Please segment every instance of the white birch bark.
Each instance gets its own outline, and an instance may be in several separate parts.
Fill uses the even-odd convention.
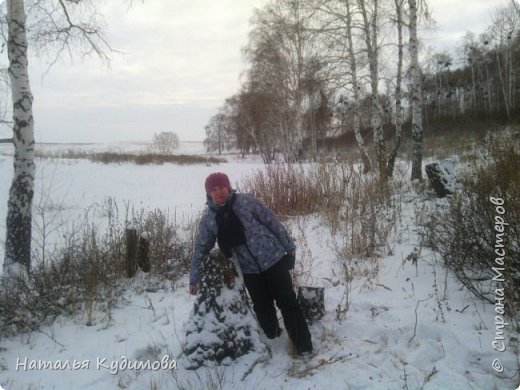
[[[303,144],[305,132],[304,126],[303,105],[304,95],[302,81],[304,70],[304,46],[306,45],[303,34],[303,27],[304,21],[300,11],[302,5],[300,0],[297,0],[289,3],[289,29],[285,32],[285,36],[288,42],[286,44],[292,48],[289,56],[290,70],[289,74],[292,74],[292,95],[292,101],[290,105],[295,116],[294,121],[289,127],[290,139],[288,158],[288,163],[296,162],[302,159],[303,155]]]
[[[396,109],[395,127],[396,131],[395,136],[394,146],[389,156],[387,170],[387,174],[389,178],[393,176],[394,167],[401,141],[403,116],[402,101],[402,80],[403,58],[403,8],[404,0],[395,0],[396,13],[397,21],[396,19],[398,36],[398,60],[395,95],[395,111]]]
[[[411,89],[412,121],[412,169],[411,180],[422,180],[422,163],[423,141],[422,110],[421,71],[419,63],[418,54],[417,19],[418,13],[416,0],[408,0],[410,15],[409,30],[410,56],[411,63],[410,67]]]
[[[487,113],[490,114],[492,113],[494,109],[496,109],[495,105],[493,102],[493,85],[488,65],[487,61],[483,60],[485,70],[486,78],[486,84],[485,84],[487,100],[484,96],[484,105],[488,104],[487,105]]]
[[[8,28],[8,48],[9,66],[8,71],[11,83],[13,108],[13,141],[15,150],[14,157],[14,173],[9,194],[6,224],[6,235],[4,269],[4,275],[8,276],[30,270],[31,242],[31,216],[34,187],[35,164],[34,159],[34,136],[32,106],[33,98],[30,87],[28,68],[26,27],[25,29],[26,19],[23,0],[7,0]]]
[[[360,118],[359,114],[360,100],[360,87],[357,74],[357,64],[354,47],[353,38],[353,23],[351,7],[348,1],[345,3],[347,14],[346,22],[347,24],[347,29],[346,29],[348,45],[348,53],[350,61],[350,67],[352,82],[354,102],[353,103],[354,107],[353,112],[353,124],[355,137],[360,151],[365,173],[372,170],[372,162],[360,131]]]
[[[371,98],[372,101],[371,118],[376,156],[380,181],[385,183],[387,175],[386,170],[387,163],[386,148],[382,123],[381,114],[381,106],[379,100],[379,70],[378,27],[377,23],[378,19],[378,9],[379,7],[378,0],[373,0],[373,8],[371,16],[368,13],[365,0],[358,0],[363,19],[363,36],[366,46],[370,72]]]
[[[500,83],[502,93],[508,121],[510,118],[510,112],[509,99],[507,91],[507,87],[505,78],[504,73],[505,73],[502,67],[499,52],[501,51],[500,50],[498,46],[495,51],[496,51],[496,60]],[[506,65],[503,67],[507,67],[507,63]]]
[[[516,80],[514,68],[514,61],[515,57],[513,54],[513,49],[512,47],[513,37],[511,32],[508,37],[508,59],[509,57],[508,64],[508,86],[509,106],[512,110],[515,106],[516,101],[515,94],[515,88]]]

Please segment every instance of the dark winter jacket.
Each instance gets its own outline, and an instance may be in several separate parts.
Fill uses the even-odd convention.
[[[227,199],[226,203],[221,207],[216,210],[216,220],[218,233],[217,242],[220,249],[228,259],[233,256],[232,248],[245,244],[247,241],[245,236],[243,224],[235,213],[232,207],[236,198],[236,193],[232,193]]]
[[[225,204],[229,204],[241,223],[246,240],[245,244],[239,244],[231,249],[232,254],[237,260],[244,274],[253,274],[262,272],[270,268],[288,253],[295,251],[295,245],[284,226],[280,223],[275,215],[258,200],[249,194],[239,194],[231,192]],[[207,206],[200,223],[195,245],[195,249],[192,261],[190,284],[196,284],[200,281],[199,272],[200,264],[214,246],[218,236],[217,219],[217,214],[223,206],[216,205],[212,200],[208,199]]]

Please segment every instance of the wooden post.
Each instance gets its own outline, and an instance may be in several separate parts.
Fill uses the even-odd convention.
[[[149,256],[149,239],[148,234],[144,233],[140,235],[139,244],[139,266],[142,270],[144,272],[150,272],[151,266]]]
[[[126,231],[126,248],[127,250],[126,259],[127,277],[129,278],[133,277],[136,273],[137,269],[137,230],[129,227]]]

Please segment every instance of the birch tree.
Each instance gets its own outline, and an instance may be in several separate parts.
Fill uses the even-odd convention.
[[[470,73],[469,101],[466,105],[473,113],[477,113],[479,98],[478,100],[479,83],[478,83],[480,71],[480,64],[482,61],[482,55],[473,33],[469,32],[464,36],[463,50],[464,58],[467,63],[467,67],[469,67]]]
[[[397,37],[398,60],[395,91],[395,135],[394,146],[388,158],[387,173],[387,177],[392,177],[397,156],[398,151],[400,147],[402,134],[403,111],[402,104],[402,88],[403,56],[403,50],[404,46],[403,41],[403,27],[404,23],[403,18],[403,14],[404,0],[394,0],[395,6]]]
[[[324,55],[331,66],[331,74],[330,78],[334,80],[336,91],[340,96],[338,110],[343,122],[346,122],[347,116],[351,115],[351,124],[360,153],[365,173],[372,170],[372,163],[366,143],[361,134],[360,110],[363,86],[359,71],[366,63],[363,56],[360,56],[360,46],[358,36],[361,31],[355,17],[360,15],[355,2],[343,0],[316,0],[315,7],[323,15],[319,31],[327,51]]]
[[[272,2],[263,10],[257,12],[252,22],[253,30],[247,51],[254,56],[249,58],[253,64],[259,62],[255,58],[259,48],[269,48],[267,52],[277,53],[269,65],[264,62],[261,71],[265,75],[269,74],[272,79],[276,80],[277,97],[280,103],[278,119],[284,150],[284,156],[287,162],[293,162],[300,159],[303,154],[303,143],[306,131],[305,126],[305,114],[309,109],[309,104],[312,100],[305,89],[310,77],[317,79],[315,69],[321,69],[315,65],[319,62],[319,46],[316,40],[316,36],[309,26],[313,19],[313,10],[305,5],[304,0],[278,0]],[[266,73],[266,67],[271,69]]]
[[[246,133],[253,141],[256,148],[261,154],[265,163],[270,163],[274,158],[275,150],[281,145],[287,160],[291,152],[291,143],[292,131],[296,115],[291,105],[291,89],[289,80],[290,64],[283,47],[281,47],[277,29],[273,29],[260,14],[257,27],[251,35],[252,40],[245,50],[250,66],[247,75],[247,80],[244,84],[238,100],[239,118],[241,124],[238,128]]]
[[[514,66],[513,45],[514,37],[518,30],[519,18],[514,3],[509,6],[497,9],[493,17],[493,23],[488,33],[494,46],[499,84],[504,106],[508,121],[511,117],[511,111],[514,106],[515,78]]]
[[[35,166],[34,159],[34,123],[32,111],[33,97],[31,92],[28,68],[28,48],[31,41],[43,48],[48,47],[55,48],[58,56],[62,51],[71,49],[71,45],[76,41],[84,49],[86,54],[93,52],[106,60],[106,51],[111,49],[104,39],[101,30],[94,24],[97,19],[92,15],[88,16],[89,24],[74,22],[75,9],[80,9],[84,12],[89,9],[96,9],[89,0],[62,0],[52,1],[36,0],[32,1],[16,0],[7,0],[7,41],[9,65],[8,72],[11,84],[13,125],[13,136],[11,140],[14,146],[14,172],[9,193],[6,227],[5,255],[3,267],[5,277],[30,272],[31,258],[32,204],[33,199]],[[35,12],[34,23],[29,22],[26,13],[26,5]],[[28,31],[32,33],[29,40]]]
[[[417,19],[418,19],[417,0],[408,0],[409,11],[410,15],[409,28],[409,33],[410,69],[410,80],[411,86],[410,90],[412,115],[412,169],[411,180],[422,180],[422,168],[423,136],[422,111],[421,69],[419,63],[418,52]]]
[[[275,104],[276,100],[272,99],[273,95],[253,83],[247,90],[242,92],[239,97],[240,109],[240,129],[245,130],[254,142],[256,149],[261,155],[265,164],[269,164],[274,160],[278,141],[284,135],[280,133],[280,125],[277,125],[276,119],[280,114]]]
[[[26,15],[23,0],[7,0],[8,37],[8,52],[9,66],[8,71],[11,85],[13,108],[13,136],[12,141],[14,145],[14,172],[9,194],[6,224],[6,236],[4,270],[4,275],[17,274],[24,270],[28,272],[30,268],[32,216],[32,203],[34,191],[34,176],[35,172],[34,153],[34,123],[32,111],[33,98],[30,87],[28,69],[28,61],[26,25]]]
[[[371,94],[371,120],[376,158],[380,181],[383,183],[386,182],[387,173],[386,169],[387,165],[386,147],[385,142],[382,119],[381,106],[379,99],[379,53],[378,30],[379,15],[380,7],[379,0],[370,0],[371,9],[368,8],[368,1],[364,0],[357,0],[362,17],[362,22],[363,36],[365,43],[369,66]]]
[[[220,156],[226,146],[227,136],[226,128],[225,126],[227,118],[222,112],[218,112],[217,114],[210,118],[209,123],[205,126],[206,138],[204,141],[207,151],[217,151]]]
[[[365,173],[372,170],[372,162],[360,131],[360,115],[359,111],[360,105],[360,96],[361,86],[358,77],[358,63],[355,50],[353,36],[353,16],[352,7],[348,0],[345,2],[346,16],[346,30],[348,46],[348,56],[349,60],[352,84],[353,97],[354,111],[353,124],[356,141],[360,150]]]
[[[348,1],[345,3],[346,11],[347,36],[348,48],[348,57],[349,59],[352,82],[354,112],[353,123],[355,138],[360,150],[365,173],[372,170],[372,162],[369,155],[367,146],[366,146],[360,131],[360,96],[361,86],[358,77],[358,68],[353,37],[353,19],[351,7]]]

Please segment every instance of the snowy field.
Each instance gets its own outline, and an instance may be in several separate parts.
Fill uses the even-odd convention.
[[[273,355],[260,363],[252,353],[238,359],[228,366],[190,371],[184,369],[181,345],[194,298],[187,293],[188,278],[174,290],[169,286],[152,293],[142,288],[148,276],[141,273],[131,282],[122,303],[112,311],[110,322],[106,320],[106,313],[94,313],[94,326],[87,326],[84,318],[63,318],[38,332],[1,340],[0,353],[0,386],[7,389],[251,389],[515,389],[518,384],[518,358],[508,342],[506,351],[500,353],[491,346],[496,335],[494,306],[477,301],[446,272],[439,257],[423,247],[416,266],[405,259],[420,245],[415,215],[425,202],[405,188],[402,222],[388,244],[390,254],[378,261],[376,278],[360,277],[353,279],[349,295],[350,307],[342,321],[337,320],[336,308],[344,303],[346,286],[332,243],[332,236],[315,215],[289,221],[301,255],[305,251],[312,262],[306,285],[325,287],[326,317],[310,326],[317,356],[305,364],[289,356],[286,332],[274,342],[264,340]],[[61,220],[64,224],[84,213],[85,209],[111,198],[120,203],[147,210],[159,208],[180,219],[189,219],[202,210],[205,200],[203,181],[210,172],[219,171],[228,173],[234,185],[263,165],[259,162],[232,159],[219,165],[178,166],[173,164],[141,166],[131,164],[107,165],[79,160],[59,160],[45,159],[37,162],[37,190],[34,199],[52,199],[62,206]],[[9,146],[0,144],[0,240],[4,240],[7,195],[13,169]],[[147,362],[159,362],[154,368],[132,369],[126,362]],[[506,342],[519,335],[505,327]],[[499,361],[504,371],[498,375],[491,366]],[[41,362],[52,362],[54,367],[38,368]],[[202,146],[190,145],[192,154]],[[3,259],[3,241],[0,254]]]

